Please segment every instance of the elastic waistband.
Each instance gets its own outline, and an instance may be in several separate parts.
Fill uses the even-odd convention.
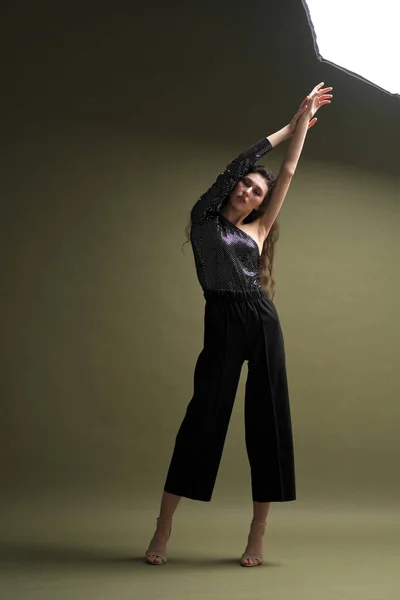
[[[207,301],[220,300],[230,302],[242,302],[252,300],[256,300],[263,299],[267,298],[267,297],[263,289],[233,291],[217,290],[204,290],[204,296]]]

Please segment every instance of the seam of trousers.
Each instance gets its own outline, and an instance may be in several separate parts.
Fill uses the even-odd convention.
[[[282,478],[281,456],[280,447],[280,441],[279,430],[276,415],[275,395],[273,392],[273,388],[271,384],[269,362],[267,341],[266,336],[264,322],[261,315],[260,310],[258,303],[255,303],[256,309],[259,315],[260,321],[262,324],[263,335],[264,341],[264,348],[268,370],[268,378],[271,400],[272,405],[275,424],[275,431],[277,446],[278,463],[279,471],[279,475],[281,490],[281,494],[284,495],[284,488]]]

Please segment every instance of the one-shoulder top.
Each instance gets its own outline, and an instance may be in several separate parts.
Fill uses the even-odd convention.
[[[243,178],[260,158],[272,149],[272,145],[267,138],[263,138],[233,160],[217,178],[213,185],[199,199],[191,210],[191,232],[190,237],[193,250],[197,274],[199,282],[204,291],[211,290],[239,291],[260,289],[260,256],[258,244],[254,239],[218,212],[219,205],[227,198],[239,180]]]

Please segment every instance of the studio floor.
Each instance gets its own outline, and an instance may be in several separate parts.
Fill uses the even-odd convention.
[[[1,599],[6,600],[129,600],[321,600],[398,600],[400,596],[400,516],[397,507],[326,506],[301,502],[272,506],[265,539],[265,564],[256,568],[243,568],[237,563],[245,545],[250,516],[248,504],[228,506],[222,499],[205,504],[183,501],[178,510],[168,550],[169,562],[159,568],[145,564],[143,554],[154,528],[155,510],[154,501],[150,508],[143,499],[132,506],[115,502],[100,502],[98,498],[79,500],[71,498],[63,501],[14,501],[2,507],[1,564]]]

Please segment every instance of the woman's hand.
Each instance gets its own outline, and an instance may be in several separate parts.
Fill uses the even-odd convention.
[[[325,104],[330,104],[333,95],[328,93],[334,88],[331,87],[323,88],[324,82],[322,82],[313,88],[313,90],[306,97],[301,104],[296,114],[291,121],[288,127],[291,134],[293,134],[295,130],[300,117],[307,118],[309,119],[308,128],[309,129],[317,122],[317,118],[312,118],[318,109]]]
[[[320,107],[326,104],[330,104],[333,94],[330,94],[333,88],[331,87],[323,88],[324,81],[316,86],[308,96],[308,100],[305,105],[303,115],[312,118],[317,111]]]

